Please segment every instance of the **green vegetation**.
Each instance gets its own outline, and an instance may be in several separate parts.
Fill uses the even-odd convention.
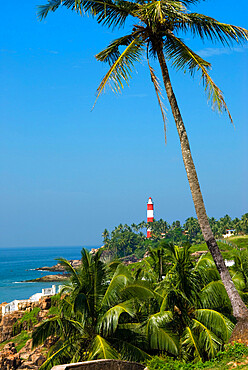
[[[239,248],[247,248],[248,244],[248,236],[246,235],[239,235],[241,236],[237,236],[228,238],[228,241],[234,244]]]
[[[227,345],[224,351],[218,353],[214,359],[210,361],[194,363],[184,363],[180,361],[174,360],[168,357],[160,357],[156,356],[147,362],[147,366],[149,370],[194,370],[201,369],[212,370],[216,370],[231,369],[235,362],[235,369],[239,369],[239,370],[248,368],[248,348],[246,345],[239,343],[234,343],[234,345]]]
[[[35,325],[38,323],[38,318],[37,318],[39,311],[40,313],[40,309],[39,307],[35,307],[30,311],[25,311],[24,315],[19,319],[18,319],[14,325],[13,330],[15,335],[19,333],[23,330],[29,330]]]
[[[118,258],[122,258],[127,256],[133,254],[138,258],[142,258],[145,252],[151,247],[156,247],[159,241],[163,240],[181,245],[183,243],[188,242],[192,245],[191,252],[204,251],[208,252],[207,244],[203,242],[203,238],[199,224],[196,218],[189,217],[182,226],[179,221],[174,221],[171,225],[167,222],[161,219],[148,224],[143,221],[138,224],[126,225],[119,224],[111,233],[106,229],[103,232],[104,250],[109,252],[105,254],[108,261]],[[217,220],[213,218],[209,219],[215,237],[221,239],[226,230],[234,228],[235,233],[244,231],[248,214],[244,214],[240,219],[236,218],[232,219],[227,215]],[[233,250],[236,248],[247,248],[248,244],[248,237],[245,235],[237,235],[217,242],[224,259],[233,259]],[[146,227],[152,229],[152,236],[148,241],[146,238]]]
[[[47,361],[42,365],[41,370],[49,369],[53,366],[62,363],[104,358],[118,358],[143,362],[148,361],[149,369],[213,369],[220,369],[219,365],[239,353],[242,358],[244,347],[237,344],[220,354],[228,340],[235,323],[230,302],[212,259],[205,255],[197,259],[192,257],[193,247],[185,243],[180,247],[162,240],[154,247],[149,247],[149,256],[141,262],[127,266],[115,261],[108,265],[101,260],[102,248],[93,256],[86,250],[82,249],[82,266],[75,270],[65,259],[59,260],[66,268],[70,278],[60,294],[53,299],[53,316],[41,323],[34,331],[32,335],[34,346],[41,344],[51,335],[59,339],[50,350]],[[231,271],[235,285],[244,300],[247,294],[248,269],[246,264],[241,264],[237,254],[236,263]]]
[[[31,333],[25,330],[22,330],[19,334],[15,336],[10,339],[5,341],[0,344],[0,350],[2,350],[5,345],[10,342],[14,342],[15,343],[17,352],[19,352],[25,345],[28,340],[31,339]]]

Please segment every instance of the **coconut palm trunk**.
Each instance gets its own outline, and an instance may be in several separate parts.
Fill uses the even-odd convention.
[[[156,49],[165,88],[177,129],[180,141],[183,160],[187,175],[193,200],[197,216],[204,238],[215,263],[232,305],[233,310],[233,314],[238,321],[242,321],[248,319],[248,310],[235,287],[220,251],[209,224],[197,174],[191,153],[188,137],[171,83],[169,74],[163,51],[163,43],[162,40],[157,45]]]

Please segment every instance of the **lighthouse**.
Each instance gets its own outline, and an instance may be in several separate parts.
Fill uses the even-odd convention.
[[[153,222],[154,218],[154,205],[152,201],[152,199],[150,196],[147,203],[147,223],[149,222]],[[149,228],[147,228],[147,238],[150,238],[151,236],[151,229]]]

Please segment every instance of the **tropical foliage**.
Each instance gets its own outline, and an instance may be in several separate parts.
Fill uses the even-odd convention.
[[[56,364],[104,358],[118,358],[143,362],[155,355],[167,354],[170,358],[186,362],[206,361],[214,358],[228,340],[234,325],[230,302],[213,261],[205,256],[195,261],[191,256],[190,245],[186,244],[180,247],[162,240],[156,248],[149,248],[149,257],[144,259],[144,266],[140,269],[133,270],[132,265],[126,266],[118,262],[113,262],[108,265],[101,261],[102,248],[94,255],[82,249],[82,266],[75,270],[66,259],[60,259],[70,276],[70,280],[62,289],[60,299],[55,299],[57,309],[51,317],[40,324],[33,333],[33,346],[43,343],[51,335],[56,338],[56,342],[50,350],[47,360],[40,369],[49,369]],[[246,294],[242,283],[239,287],[240,293]],[[241,271],[237,262],[236,270]]]
[[[110,260],[112,259],[125,257],[134,254],[138,258],[142,258],[144,254],[150,247],[154,248],[160,240],[165,240],[169,242],[180,244],[187,242],[197,245],[204,241],[200,226],[198,220],[193,217],[189,217],[182,225],[179,220],[174,221],[170,224],[166,221],[162,219],[156,220],[149,224],[143,221],[137,224],[134,223],[130,226],[126,224],[115,227],[113,231],[109,232],[106,228],[102,234],[104,245],[104,250],[107,251],[106,256],[108,256]],[[235,235],[243,235],[246,233],[248,220],[248,215],[246,212],[240,219],[236,217],[233,220],[228,214],[218,220],[213,217],[208,219],[212,230],[216,238],[222,238],[227,229],[233,229]],[[146,238],[146,228],[150,227],[153,236],[148,240]],[[245,247],[248,241],[244,240],[244,245],[240,245],[241,240],[237,244],[241,247]],[[235,247],[235,239],[232,243],[228,242]]]
[[[36,346],[42,343],[51,335],[58,339],[50,351],[48,360],[42,365],[41,369],[48,369],[57,364],[87,360],[110,358],[134,359],[144,361],[149,355],[142,350],[144,338],[127,328],[121,328],[120,322],[128,322],[133,318],[136,312],[135,301],[142,297],[142,302],[153,296],[152,291],[137,282],[132,278],[130,273],[124,265],[118,265],[111,279],[106,266],[100,259],[100,251],[93,255],[83,248],[82,253],[82,267],[75,270],[66,259],[60,259],[60,263],[65,266],[70,276],[70,282],[63,287],[59,313],[51,318],[44,321],[33,333],[33,345]]]

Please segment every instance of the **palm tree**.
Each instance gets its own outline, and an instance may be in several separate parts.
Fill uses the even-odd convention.
[[[163,250],[168,265],[167,272],[163,281],[156,286],[152,305],[145,303],[138,314],[141,323],[139,327],[140,331],[146,333],[148,342],[151,349],[156,353],[165,351],[171,355],[189,361],[198,360],[203,361],[213,358],[228,340],[234,325],[228,318],[223,315],[223,309],[229,316],[231,311],[230,303],[223,285],[219,280],[219,275],[213,261],[203,256],[194,264],[191,258],[189,245],[185,245],[182,249],[175,245],[162,242]],[[133,324],[129,324],[130,329]]]
[[[204,238],[212,255],[231,302],[234,316],[244,325],[243,321],[247,322],[247,333],[248,331],[248,310],[239,295],[233,283],[209,224],[199,182],[192,156],[189,142],[184,124],[172,86],[166,61],[171,61],[173,66],[178,70],[188,71],[192,75],[195,71],[200,72],[205,89],[213,107],[220,111],[226,111],[231,121],[233,121],[221,91],[210,77],[209,72],[211,65],[188,47],[179,35],[183,32],[189,32],[194,36],[199,36],[202,40],[207,39],[214,42],[218,41],[229,46],[234,42],[248,41],[248,31],[243,28],[219,22],[212,18],[201,14],[190,12],[187,6],[199,2],[199,0],[162,0],[158,1],[148,0],[135,0],[131,1],[125,0],[49,0],[47,4],[39,7],[39,19],[45,18],[50,11],[54,11],[61,5],[73,10],[82,15],[88,14],[96,18],[97,22],[111,28],[123,26],[129,17],[136,20],[130,33],[113,41],[108,47],[96,56],[97,60],[109,63],[110,68],[98,88],[97,99],[109,82],[113,90],[117,92],[123,88],[123,83],[129,80],[134,63],[141,60],[143,54],[146,54],[151,77],[159,103],[164,121],[165,115],[161,98],[161,90],[155,73],[149,62],[150,56],[158,59],[166,92],[176,125],[180,141],[183,160],[187,175],[197,216]]]
[[[133,296],[144,300],[153,296],[152,291],[132,279],[126,266],[119,264],[111,280],[108,281],[109,277],[106,266],[101,260],[101,250],[92,255],[85,249],[82,249],[82,266],[76,270],[71,266],[70,262],[64,259],[58,259],[70,275],[70,282],[63,287],[59,314],[42,322],[35,330],[32,335],[34,347],[41,344],[51,335],[57,338],[55,345],[51,348],[48,358],[40,370],[46,370],[57,364],[107,358],[119,358],[130,360],[144,361],[150,356],[141,349],[142,343],[142,337],[129,329],[121,329],[118,322],[127,323],[134,317],[136,310]]]
[[[109,233],[107,229],[105,227],[105,229],[102,234],[103,239],[105,247],[106,246],[108,246],[109,240]]]

